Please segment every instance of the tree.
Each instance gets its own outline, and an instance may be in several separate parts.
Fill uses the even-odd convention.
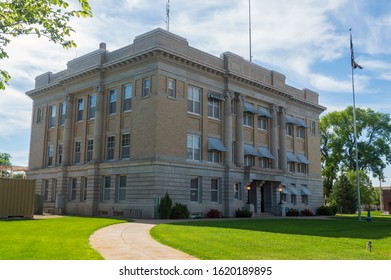
[[[354,136],[353,121],[353,109],[350,105],[345,110],[332,112],[322,117],[320,122],[321,136],[321,151],[322,173],[324,180],[324,192],[327,199],[331,193],[333,185],[339,172],[344,172],[356,169],[355,158]],[[382,113],[367,109],[356,108],[357,143],[358,147],[358,159],[359,169],[376,177],[383,177],[384,170],[387,165],[391,163],[391,126],[389,114]]]
[[[166,192],[164,197],[160,199],[159,210],[159,217],[162,219],[168,219],[170,216],[172,209],[172,204],[173,204],[172,200],[169,195],[168,192]]]
[[[7,153],[0,153],[0,167],[1,165],[6,166],[11,166],[11,162],[10,161],[11,157],[12,156]]]
[[[343,173],[336,181],[333,187],[331,194],[331,199],[337,204],[339,212],[345,214],[351,214],[356,212],[357,208],[357,192],[345,173]]]
[[[63,0],[8,0],[0,2],[0,59],[9,58],[5,49],[11,41],[11,38],[26,35],[34,34],[39,37],[43,36],[48,38],[52,41],[61,45],[65,48],[76,47],[75,41],[69,39],[71,32],[75,32],[69,24],[70,19],[74,17],[88,17],[92,16],[91,9],[87,0],[78,0],[81,7],[76,10],[72,9],[67,1]],[[0,89],[4,89],[10,78],[8,71],[0,69]]]

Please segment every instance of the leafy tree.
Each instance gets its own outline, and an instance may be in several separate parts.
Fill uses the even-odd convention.
[[[353,108],[350,106],[342,111],[334,111],[322,117],[320,125],[321,133],[321,151],[322,173],[324,180],[324,193],[327,199],[331,194],[333,185],[337,178],[338,174],[351,170],[355,170],[355,154],[354,139],[353,116]],[[373,176],[381,178],[387,165],[391,163],[391,120],[389,114],[376,112],[371,109],[366,109],[356,108],[357,143],[358,147],[358,159],[359,169],[367,173],[372,173]]]
[[[81,8],[75,10],[71,8],[68,2],[64,0],[6,0],[0,2],[0,59],[9,58],[5,49],[11,41],[11,39],[23,35],[35,34],[39,37],[43,36],[48,38],[52,41],[61,45],[65,48],[75,47],[76,45],[74,41],[68,38],[73,30],[69,23],[70,19],[74,17],[88,17],[92,16],[91,8],[87,0],[78,0]],[[0,89],[4,89],[10,78],[8,71],[0,69]]]
[[[361,206],[365,205],[369,206],[373,203],[373,199],[374,189],[372,185],[372,183],[369,177],[364,171],[360,170],[359,173],[360,198],[360,202]],[[356,172],[354,171],[348,171],[347,174],[349,180],[352,186],[354,186],[354,190],[357,198],[357,191]]]
[[[331,193],[331,197],[337,205],[340,213],[349,214],[355,213],[357,208],[357,192],[354,185],[352,185],[347,176],[344,172],[336,181],[334,185]]]
[[[0,153],[0,165],[6,166],[10,166],[11,165],[10,158],[11,160],[11,155],[10,155],[7,153]]]

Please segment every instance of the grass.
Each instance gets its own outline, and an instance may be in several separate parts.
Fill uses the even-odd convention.
[[[92,233],[98,229],[108,225],[122,222],[121,220],[98,218],[65,217],[59,218],[36,220],[24,220],[0,221],[0,260],[96,260],[103,259],[99,253],[92,249],[89,243],[89,238]]]
[[[363,221],[358,221],[356,217],[348,216],[329,219],[302,219],[298,218],[284,219],[256,219],[234,220],[213,220],[181,223],[175,224],[161,224],[155,227],[151,231],[152,236],[158,241],[164,244],[175,248],[201,259],[208,260],[254,260],[258,259],[281,260],[391,260],[391,217],[373,217],[373,222],[366,222],[364,217]],[[366,245],[367,241],[372,241],[373,252],[366,252]]]

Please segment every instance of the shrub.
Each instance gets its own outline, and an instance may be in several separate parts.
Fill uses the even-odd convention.
[[[299,216],[299,210],[297,209],[291,208],[286,212],[286,216]]]
[[[317,209],[317,215],[330,216],[334,216],[337,212],[337,206],[333,205],[331,206],[322,206]]]
[[[222,218],[222,212],[217,209],[210,209],[210,210],[207,214],[207,218]]]
[[[170,220],[171,219],[188,219],[190,215],[190,213],[186,205],[181,204],[179,203],[175,203],[174,207],[171,210]]]
[[[309,209],[305,209],[303,210],[299,213],[303,216],[313,216],[314,214]]]
[[[237,209],[235,213],[236,215],[236,217],[241,218],[252,217],[253,213],[252,211],[247,210],[243,208],[241,209]]]
[[[167,219],[170,217],[172,206],[172,201],[167,191],[165,195],[162,199],[161,197],[159,208],[159,217],[162,219]]]

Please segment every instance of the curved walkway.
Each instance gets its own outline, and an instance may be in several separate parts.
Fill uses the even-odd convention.
[[[163,245],[156,241],[151,237],[149,232],[152,227],[156,225],[155,221],[145,220],[135,220],[134,222],[117,224],[102,228],[91,235],[90,240],[90,245],[101,254],[104,259],[109,260],[195,260],[196,258],[167,246]]]

